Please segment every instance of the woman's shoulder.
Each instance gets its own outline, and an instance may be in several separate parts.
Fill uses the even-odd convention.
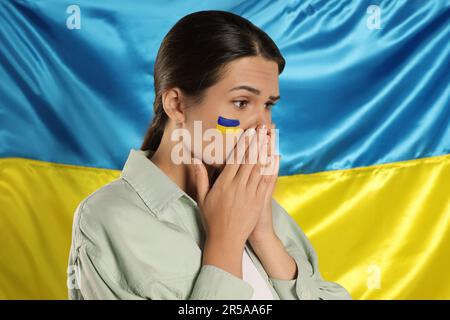
[[[190,235],[160,220],[150,209],[146,207],[145,203],[127,182],[119,178],[100,188],[81,201],[76,210],[73,227],[71,254],[71,261],[75,261],[78,254],[89,255],[89,261],[102,269],[118,282],[123,277],[136,277],[129,281],[135,284],[158,275],[162,278],[175,278],[186,277],[196,272],[201,256],[201,252],[194,239],[190,239]],[[126,269],[130,274],[122,274]]]
[[[138,237],[154,243],[153,240],[161,241],[165,239],[182,240],[186,240],[187,233],[179,226],[160,218],[147,204],[141,197],[143,191],[138,192],[124,179],[118,178],[96,190],[81,201],[75,211],[73,222],[73,238],[79,243],[90,243],[97,246],[108,242],[115,241],[123,243],[129,241],[133,241]]]
[[[102,218],[106,215],[109,217],[114,214],[124,214],[125,212],[129,212],[146,210],[146,207],[134,189],[122,178],[118,178],[104,185],[93,192],[86,197],[79,203],[78,210],[80,214],[94,218]]]
[[[135,191],[125,180],[118,178],[103,186],[93,192],[83,199],[78,205],[74,213],[73,222],[73,238],[81,243],[86,238],[92,239],[105,238],[106,233],[109,234],[126,232],[129,224],[138,225],[142,220],[152,218],[152,212],[148,209]]]

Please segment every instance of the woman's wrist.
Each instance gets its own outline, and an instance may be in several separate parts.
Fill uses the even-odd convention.
[[[252,233],[248,238],[249,243],[253,245],[263,245],[266,243],[270,243],[279,239],[275,232],[273,228],[269,230],[264,232],[258,233]]]
[[[269,235],[265,238],[261,238],[254,242],[249,241],[251,246],[263,265],[269,277],[284,280],[291,280],[296,278],[297,274],[297,267],[295,261],[292,256],[290,256],[280,238],[275,234]]]
[[[206,240],[203,252],[202,264],[207,266],[207,264],[216,266],[242,279],[242,257],[245,245],[245,242],[234,240],[225,239],[219,238],[210,238]]]

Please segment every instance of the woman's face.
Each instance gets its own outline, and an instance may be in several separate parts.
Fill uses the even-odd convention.
[[[201,104],[185,109],[185,128],[190,131],[192,137],[199,132],[194,132],[194,121],[201,121],[202,133],[205,133],[208,129],[218,133],[223,138],[221,143],[211,134],[206,142],[201,138],[201,147],[198,146],[199,140],[192,139],[191,146],[191,151],[194,156],[216,167],[222,166],[227,155],[226,137],[230,138],[229,134],[221,133],[215,129],[219,116],[240,121],[240,128],[244,130],[254,127],[255,128],[264,124],[270,130],[271,122],[271,108],[279,98],[278,73],[278,66],[276,62],[260,57],[245,57],[233,61],[228,64],[227,69],[219,82],[207,89],[205,96]],[[216,151],[222,149],[222,156],[219,164],[216,160],[216,156],[210,157],[212,143],[216,144]],[[237,135],[233,135],[234,139],[233,146],[236,142]],[[198,147],[193,147],[195,142]],[[202,154],[199,154],[200,149]]]

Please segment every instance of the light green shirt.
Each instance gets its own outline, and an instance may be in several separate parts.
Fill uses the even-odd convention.
[[[76,209],[73,223],[72,240],[68,264],[68,299],[251,299],[254,289],[248,282],[214,265],[202,265],[202,250],[205,238],[197,203],[171,180],[163,171],[147,158],[148,151],[132,149],[119,178],[102,187],[83,200]],[[338,284],[323,280],[319,272],[317,256],[310,242],[294,219],[273,199],[273,221],[275,232],[297,264],[298,274],[297,279],[287,280],[275,279],[268,276],[255,253],[247,241],[245,249],[272,292],[274,299],[352,299],[347,291]]]

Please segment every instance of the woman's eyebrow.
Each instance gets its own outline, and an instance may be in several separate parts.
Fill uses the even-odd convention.
[[[230,91],[239,90],[243,89],[252,92],[253,94],[260,95],[261,91],[257,89],[250,86],[244,85],[239,85],[241,86],[237,86],[229,90]],[[280,96],[269,96],[269,99],[273,101],[280,99]]]

